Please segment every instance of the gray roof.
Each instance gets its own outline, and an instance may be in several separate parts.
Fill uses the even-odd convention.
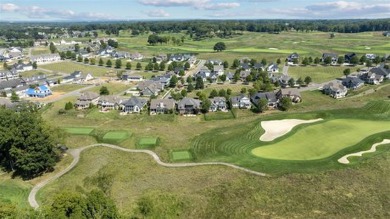
[[[243,94],[242,94],[238,96],[234,96],[230,98],[230,100],[232,104],[236,104],[240,102],[242,98],[249,98],[247,97]]]
[[[124,102],[123,103],[124,106],[139,106],[137,107],[142,108],[146,105],[147,101],[146,99],[138,98],[134,96],[131,97],[131,98]]]
[[[341,91],[345,91],[346,89],[347,88],[343,85],[341,84],[343,83],[338,83],[331,82],[323,86],[323,89],[328,90],[335,91],[333,92]]]
[[[224,70],[224,66],[220,65],[214,65],[213,68],[214,71],[218,71],[222,70],[223,71]]]
[[[98,103],[101,103],[106,102],[111,103],[118,104],[122,102],[122,99],[115,95],[102,95],[99,99]]]
[[[7,107],[5,108],[10,108],[14,106],[14,102],[13,104],[9,99],[0,97],[0,107],[3,106]]]
[[[174,109],[175,105],[175,101],[172,99],[152,99],[150,105],[150,110],[163,109],[168,109],[166,110]]]
[[[22,80],[20,79],[13,79],[5,81],[0,81],[0,90],[10,88],[14,88],[18,86],[22,85]]]
[[[195,108],[200,108],[200,101],[196,99],[190,98],[186,98],[188,97],[184,98],[180,101],[179,100],[178,107],[179,111],[181,109],[185,109],[187,105],[188,106],[193,106]]]
[[[280,91],[279,91],[282,96],[294,96],[301,97],[300,92],[297,88],[286,88],[284,89],[280,89]]]
[[[273,92],[260,92],[258,93],[257,93],[251,96],[251,99],[253,103],[258,103],[260,99],[265,99],[269,102],[277,102],[277,98],[275,93]]]
[[[370,72],[374,73],[378,75],[382,75],[382,76],[386,77],[390,74],[390,70],[389,69],[385,69],[385,68],[381,66],[382,67],[376,67],[371,69]]]
[[[86,91],[85,93],[84,91],[78,99],[80,101],[90,101],[95,99],[99,97],[99,94],[98,94],[94,92]]]

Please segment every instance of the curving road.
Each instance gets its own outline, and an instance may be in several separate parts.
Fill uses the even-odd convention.
[[[194,163],[164,163],[155,152],[148,150],[140,150],[123,148],[117,145],[107,144],[102,143],[100,144],[94,144],[80,148],[76,149],[69,149],[68,154],[72,155],[74,159],[70,165],[65,169],[61,171],[55,175],[35,185],[30,192],[28,197],[28,201],[31,207],[35,209],[39,208],[39,205],[36,199],[36,195],[39,190],[49,183],[57,179],[63,175],[68,172],[74,167],[76,166],[79,161],[80,157],[80,153],[86,149],[93,147],[100,146],[106,147],[126,152],[135,153],[144,153],[150,155],[154,160],[158,164],[162,166],[171,168],[182,167],[189,167],[209,165],[220,165],[229,167],[249,173],[254,175],[261,176],[266,176],[266,174],[241,167],[232,164],[221,162],[216,162]]]

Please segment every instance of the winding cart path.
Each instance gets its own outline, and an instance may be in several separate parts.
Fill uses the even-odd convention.
[[[68,154],[72,155],[74,159],[70,165],[66,168],[55,175],[35,185],[30,192],[28,197],[28,201],[31,207],[35,209],[39,208],[39,205],[36,199],[36,195],[38,191],[49,183],[57,179],[69,171],[76,166],[79,161],[81,152],[89,148],[100,146],[123,151],[131,153],[144,153],[150,155],[154,160],[158,164],[162,166],[171,168],[184,167],[189,167],[209,165],[218,165],[230,167],[239,170],[255,175],[260,176],[266,176],[266,174],[241,167],[232,164],[221,162],[216,162],[194,163],[167,163],[163,162],[155,152],[148,150],[140,150],[123,148],[116,145],[100,143],[101,144],[94,144],[80,148],[76,149],[69,149]]]

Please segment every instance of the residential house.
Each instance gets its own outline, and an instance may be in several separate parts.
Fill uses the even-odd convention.
[[[213,68],[213,73],[218,74],[216,75],[220,76],[224,74],[224,66],[222,65],[214,65]]]
[[[11,59],[19,59],[23,57],[23,49],[19,47],[10,47],[12,48],[8,49],[8,58]]]
[[[85,109],[90,107],[90,105],[95,105],[98,103],[99,95],[98,93],[92,92],[87,91],[82,93],[81,94],[81,95],[77,100],[75,104],[75,108],[80,109]]]
[[[18,64],[20,63],[16,63],[12,66],[12,70],[13,68],[16,72],[20,73],[19,72],[29,71],[34,69],[33,68],[32,64],[29,63],[27,64],[22,63]]]
[[[173,71],[174,73],[178,75],[178,73],[179,75],[181,71],[185,71],[185,68],[183,67],[178,66],[174,68]]]
[[[135,82],[140,82],[144,80],[142,76],[130,73],[124,73],[122,76],[122,80],[126,81]]]
[[[144,57],[142,54],[138,53],[134,53],[130,54],[130,59],[133,60],[138,60],[139,61],[143,59]]]
[[[45,85],[46,83],[46,77],[47,79],[46,75],[42,74],[40,75],[36,75],[29,77],[24,77],[22,78],[26,84],[30,85],[34,85],[38,84],[41,85]]]
[[[152,99],[150,105],[150,114],[152,115],[161,114],[165,114],[173,111],[175,107],[175,101],[172,99]]]
[[[284,89],[280,89],[276,94],[276,96],[279,100],[284,97],[288,97],[293,101],[291,102],[297,103],[302,101],[302,98],[300,93],[298,89],[296,88],[286,88]]]
[[[36,62],[38,64],[49,63],[61,61],[61,58],[59,54],[43,54],[45,55],[41,55],[31,56],[30,59],[32,63]]]
[[[384,76],[380,74],[376,74],[375,72],[371,71],[370,71],[366,73],[361,76],[361,79],[365,81],[366,83],[371,84],[375,84],[375,85],[379,84],[384,81]]]
[[[149,80],[145,81],[141,81],[137,86],[137,88],[142,96],[157,96],[159,93],[160,92],[164,90],[165,85],[157,81]]]
[[[342,84],[348,88],[349,89],[357,89],[364,85],[364,81],[363,81],[360,79],[356,77],[349,76],[344,79],[343,78]]]
[[[242,94],[243,95],[238,96],[234,96],[230,98],[230,103],[232,108],[249,109],[251,108],[251,103],[250,99],[246,96]]]
[[[249,71],[251,68],[250,64],[245,62],[243,63],[241,63],[239,67],[241,69],[246,70],[244,71]]]
[[[154,57],[157,63],[161,63],[163,61],[167,61],[167,55],[165,54],[160,54]]]
[[[97,105],[101,110],[102,111],[107,111],[115,109],[119,109],[120,105],[121,105],[123,100],[117,96],[115,95],[104,95],[100,97],[97,103]]]
[[[246,78],[252,73],[248,70],[244,70],[246,71],[240,71],[240,78],[242,81],[246,81]]]
[[[4,91],[11,90],[15,88],[24,86],[25,84],[25,82],[21,79],[17,78],[19,79],[13,79],[0,81],[0,91]]]
[[[384,79],[390,79],[390,69],[385,69],[383,64],[378,67],[371,68],[369,72],[375,73],[377,75],[382,75]]]
[[[158,82],[164,85],[164,87],[170,86],[169,85],[169,84],[173,74],[167,73],[161,76],[152,76],[151,80],[157,82]]]
[[[390,31],[386,31],[388,32],[383,32],[383,36],[388,37],[390,37]]]
[[[351,63],[351,60],[355,57],[357,57],[356,53],[348,53],[344,55],[345,63]]]
[[[366,59],[369,60],[374,60],[376,57],[376,55],[374,54],[365,54]]]
[[[287,76],[289,75],[282,74],[284,75],[280,76],[279,81],[280,85],[282,85],[280,86],[284,88],[290,85],[288,84],[290,83],[288,83],[291,78],[292,77]]]
[[[277,97],[276,96],[275,92],[271,91],[273,92],[259,92],[251,96],[251,100],[253,104],[257,105],[261,99],[263,99],[267,100],[267,106],[270,108],[277,108],[278,103],[279,101]]]
[[[195,75],[196,79],[198,77],[200,77],[204,80],[202,81],[206,81],[209,76],[210,78],[211,72],[207,67],[202,67],[199,72]]]
[[[139,113],[143,110],[147,103],[147,100],[145,99],[140,98],[133,96],[131,98],[126,101],[122,102],[122,112],[129,114],[134,113]]]
[[[93,78],[93,76],[89,73],[84,76],[82,72],[80,71],[74,71],[74,72],[69,75],[70,76],[64,76],[66,77],[62,78],[61,83],[65,84],[66,83],[80,83],[94,79]]]
[[[274,63],[272,63],[267,67],[267,71],[270,72],[274,73],[278,73],[279,71],[278,65]]]
[[[326,58],[330,57],[331,59],[331,64],[333,65],[337,64],[338,56],[337,54],[333,53],[323,53],[322,57],[321,61],[322,60],[323,63],[326,59]]]
[[[223,61],[218,59],[211,59],[207,61],[208,65],[210,62],[210,64],[215,65],[222,65],[223,63]]]
[[[345,97],[347,93],[348,89],[343,85],[339,82],[331,82],[325,85],[324,85],[322,90],[324,94],[330,95],[332,97],[336,99]]]
[[[43,98],[52,94],[50,88],[45,85],[39,85],[41,86],[31,87],[26,90],[26,94],[30,97],[36,97]]]
[[[234,73],[230,72],[226,73],[226,81],[229,82],[233,81],[234,79]]]
[[[299,54],[295,52],[291,54],[287,57],[286,62],[287,60],[288,64],[292,65],[290,64],[294,64],[294,62],[298,63],[299,61]]]
[[[169,60],[172,61],[180,62],[187,61],[193,56],[189,54],[172,54],[169,56]]]
[[[14,69],[10,70],[12,71],[8,70],[0,70],[0,81],[6,80],[10,80],[19,78],[19,72],[18,72]]]
[[[255,63],[257,64],[253,65],[253,69],[258,70],[256,71],[261,71],[259,70],[264,71],[265,71],[265,66],[261,63]]]
[[[201,109],[201,103],[199,100],[191,98],[186,97],[184,98],[178,102],[178,110],[180,114],[195,114],[195,115],[199,113]]]
[[[227,111],[227,107],[226,98],[224,97],[215,97],[210,100],[211,101],[211,105],[210,106],[209,111],[213,112],[220,111]]]
[[[126,52],[116,51],[112,53],[112,57],[114,58],[123,59],[128,58],[130,57],[130,53]]]
[[[189,59],[186,61],[191,65],[189,66],[193,66],[196,62],[197,60],[196,56],[191,55]]]

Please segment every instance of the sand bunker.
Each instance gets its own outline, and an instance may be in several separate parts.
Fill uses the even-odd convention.
[[[270,50],[280,50],[277,48],[267,48]]]
[[[352,156],[356,156],[360,157],[361,156],[365,153],[371,153],[376,151],[376,147],[384,144],[388,144],[390,143],[390,139],[384,139],[382,142],[371,145],[373,146],[368,150],[359,152],[350,154],[344,156],[339,159],[338,158],[338,162],[344,164],[348,164],[350,163],[348,159],[348,158]]]
[[[271,141],[286,134],[291,131],[294,127],[301,124],[312,123],[323,120],[323,119],[319,118],[319,119],[308,120],[290,119],[279,120],[267,121],[262,121],[261,124],[262,128],[266,131],[265,132],[260,138],[261,141]]]

